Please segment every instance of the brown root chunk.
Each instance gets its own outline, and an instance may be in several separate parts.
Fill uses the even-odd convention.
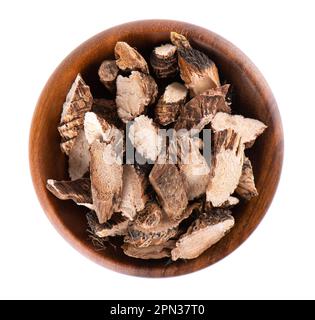
[[[162,148],[162,137],[158,133],[158,128],[153,124],[153,120],[146,116],[142,115],[137,117],[132,124],[129,129],[128,135],[131,142],[139,154],[145,158],[155,162],[160,153]]]
[[[98,72],[99,78],[100,80],[103,84],[111,93],[115,93],[116,91],[116,79],[118,75],[119,70],[116,64],[116,60],[106,60],[104,61],[103,61],[99,68]]]
[[[80,74],[78,74],[67,95],[66,100],[63,105],[63,110],[61,116],[60,125],[58,129],[62,138],[61,145],[61,150],[69,156],[70,151],[74,144],[76,138],[83,126],[83,122],[84,114],[91,109],[93,101],[89,86],[86,85]]]
[[[220,112],[215,115],[211,122],[211,125],[214,131],[221,131],[227,129],[232,129],[240,135],[243,142],[247,148],[252,146],[258,136],[262,134],[267,127],[265,124],[258,120],[253,119],[249,118],[245,118],[240,115],[232,115]]]
[[[154,102],[156,98],[158,92],[157,85],[152,77],[146,74],[137,71],[133,71],[129,77],[124,77],[120,75],[117,78],[117,90],[116,103],[118,110],[118,114],[121,120],[125,123],[135,118],[143,113],[146,107]]]
[[[166,87],[164,94],[161,97],[155,107],[155,117],[157,122],[164,126],[176,121],[179,111],[184,104],[186,99],[187,93],[187,89],[181,83],[175,82]]]
[[[177,52],[176,54],[177,49],[175,45],[169,44],[165,44],[155,48],[154,49],[151,54],[150,58],[150,62],[156,76],[156,77],[161,78],[166,78],[175,76],[178,70],[177,57]]]
[[[208,89],[215,88],[220,86],[220,81],[217,68],[213,61],[206,55],[198,50],[192,48],[187,40],[184,36],[179,34],[175,32],[171,32],[170,38],[172,43],[177,46],[178,58],[178,63],[181,77],[190,91],[191,96],[194,96],[200,94]]]
[[[116,63],[119,68],[120,69],[124,71],[140,71],[147,74],[149,73],[149,71],[147,63],[140,53],[125,42],[117,42],[115,47],[115,51]]]
[[[128,243],[125,243],[122,247],[123,250],[126,255],[134,258],[147,259],[160,259],[171,256],[171,251],[175,246],[175,240],[168,240],[168,241],[162,244],[158,245],[153,245],[146,247],[136,247]]]
[[[209,183],[207,187],[206,194],[207,201],[210,201],[214,207],[219,207],[226,201],[227,201],[236,188],[238,184],[241,175],[244,157],[244,145],[242,144],[240,135],[231,129],[226,130],[215,133],[213,149],[214,154],[212,158],[210,177]]]
[[[96,213],[94,211],[90,211],[86,216],[88,223],[89,226],[92,232],[97,236],[101,238],[112,236],[119,236],[127,234],[127,229],[129,221],[130,220],[124,217],[119,213],[115,213],[108,221],[102,224],[99,223],[98,220]]]
[[[189,130],[194,129],[200,131],[211,121],[217,112],[225,112],[230,113],[231,111],[229,106],[225,100],[225,97],[228,91],[229,85],[225,85],[214,89],[210,89],[197,96],[192,99],[181,108],[180,114],[175,125],[175,130],[185,129]]]
[[[149,176],[150,182],[158,196],[158,198],[164,210],[167,214],[171,220],[178,220],[181,216],[188,203],[187,195],[185,189],[183,180],[175,164],[163,164],[155,163],[155,164]]]
[[[235,192],[243,198],[247,200],[249,200],[254,197],[258,195],[258,192],[255,186],[255,184],[252,166],[250,160],[246,157],[245,157],[242,169],[242,173],[237,187],[235,191]]]
[[[148,199],[148,197],[145,193],[148,183],[147,177],[138,170],[136,170],[134,166],[126,164],[123,167],[123,183],[121,199],[120,207],[119,211],[126,217],[131,220],[135,217],[137,212],[143,210]]]
[[[103,118],[110,124],[115,126],[119,129],[122,125],[122,123],[118,117],[116,104],[114,100],[106,99],[101,99],[94,99],[93,102],[92,110],[91,111],[98,115],[98,116]]]
[[[105,142],[100,142],[99,140],[95,140],[91,145],[90,150],[91,161],[90,162],[90,171],[93,203],[98,217],[99,223],[103,223],[110,219],[114,211],[117,211],[120,205],[121,197],[123,168],[112,145]]]
[[[59,181],[48,179],[46,186],[48,190],[52,193],[58,198],[62,200],[72,200],[76,203],[80,205],[84,205],[91,208],[92,206],[91,184],[90,179],[86,178],[82,178],[72,181]]]
[[[205,213],[198,217],[188,229],[186,233],[180,237],[176,243],[176,247],[171,251],[172,259],[175,261],[180,258],[185,259],[192,259],[197,257],[221,239],[234,225],[234,219],[231,215],[231,211],[224,209],[215,209],[209,213]]]
[[[155,233],[167,230],[168,229],[177,227],[182,221],[186,219],[191,215],[193,211],[201,208],[201,203],[197,202],[189,205],[187,207],[183,212],[179,219],[175,220],[171,220],[165,212],[160,207],[155,201],[151,201],[146,204],[145,209],[139,212],[136,217],[134,221],[130,224],[129,229],[139,231],[145,233]]]
[[[90,159],[89,146],[85,136],[84,131],[82,128],[74,141],[73,147],[71,149],[69,153],[69,167],[68,169],[71,180],[75,180],[80,178],[84,176],[89,170]]]
[[[209,181],[210,175],[210,169],[205,159],[201,154],[199,150],[198,146],[195,141],[186,135],[184,135],[177,138],[177,153],[179,162],[178,166],[185,183],[188,200],[192,200],[199,197],[206,192],[206,189]]]

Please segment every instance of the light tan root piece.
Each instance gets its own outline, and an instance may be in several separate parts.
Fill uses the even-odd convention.
[[[157,126],[153,122],[153,120],[146,116],[142,115],[134,119],[134,121],[129,128],[128,136],[131,142],[139,154],[145,158],[155,162],[160,153],[162,148],[162,137],[158,134],[158,130]]]
[[[123,215],[131,220],[133,220],[137,212],[143,210],[148,199],[148,196],[144,193],[148,185],[148,181],[147,177],[138,170],[132,165],[125,164],[123,167],[123,183],[121,201],[120,208],[119,210]]]
[[[120,75],[117,78],[117,88],[116,103],[118,110],[118,114],[121,120],[125,123],[133,119],[142,114],[147,106],[155,102],[158,91],[157,85],[154,79],[150,76],[146,74],[136,71],[132,71],[130,77],[124,77]]]
[[[241,137],[234,131],[230,129],[215,133],[213,149],[214,154],[212,158],[211,166],[210,179],[206,192],[206,199],[215,207],[219,207],[226,201],[227,201],[236,188],[238,184],[241,175],[244,157],[244,146],[241,141]]]
[[[185,259],[194,259],[220,240],[234,225],[234,219],[231,215],[231,210],[215,209],[209,213],[205,213],[198,217],[188,229],[186,233],[180,237],[171,253],[172,259],[175,261],[180,258]]]
[[[100,142],[99,140],[95,140],[91,145],[90,150],[91,159],[90,166],[90,170],[92,193],[93,202],[97,216],[98,216],[99,223],[103,223],[110,219],[114,211],[117,211],[120,205],[121,197],[123,168],[112,145],[105,142]]]
[[[231,115],[223,112],[219,112],[214,117],[211,122],[212,129],[216,132],[221,131],[227,129],[232,129],[240,135],[243,143],[244,143],[246,148],[251,147],[254,143],[257,137],[262,134],[267,127],[265,124],[258,120],[253,119],[249,118],[245,118],[240,115]]]
[[[70,151],[69,154],[69,165],[68,169],[71,180],[75,180],[80,178],[84,176],[89,170],[90,159],[89,146],[85,136],[84,131],[82,128],[79,133],[74,142],[73,146]]]
[[[206,188],[208,184],[210,176],[210,168],[202,154],[200,152],[198,146],[193,139],[187,136],[188,135],[184,135],[177,138],[177,144],[178,166],[185,183],[188,200],[192,200],[199,197],[206,192]]]

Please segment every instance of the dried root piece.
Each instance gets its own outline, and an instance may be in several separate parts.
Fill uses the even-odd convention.
[[[201,154],[198,147],[195,142],[191,138],[185,135],[179,137],[177,141],[178,145],[178,157],[179,163],[178,167],[185,183],[188,200],[192,200],[199,197],[206,192],[206,189],[209,181],[210,173],[210,169],[205,159]]]
[[[91,111],[93,112],[104,119],[110,124],[115,126],[119,129],[122,125],[122,123],[118,117],[116,104],[114,100],[106,99],[94,99],[93,102],[92,110]]]
[[[135,220],[129,225],[129,230],[136,230],[145,233],[155,233],[167,230],[173,228],[177,227],[182,221],[186,219],[191,215],[194,210],[199,210],[201,207],[201,203],[197,202],[189,205],[187,207],[183,212],[179,219],[175,220],[170,220],[168,216],[155,201],[151,201],[146,204],[145,209],[138,213]]]
[[[90,91],[89,86],[86,85],[80,74],[78,74],[70,90],[67,95],[66,100],[63,105],[63,110],[61,116],[60,125],[58,129],[62,138],[61,144],[61,148],[63,152],[69,155],[70,151],[74,144],[76,138],[83,126],[83,118],[85,113],[91,109],[93,101],[93,98]]]
[[[222,204],[221,208],[231,208],[238,204],[239,203],[239,199],[235,197],[231,196]]]
[[[104,61],[103,61],[99,68],[98,72],[99,78],[100,80],[103,84],[111,93],[115,93],[116,91],[116,79],[118,75],[119,70],[116,64],[116,60],[106,60]]]
[[[171,253],[172,259],[175,261],[180,258],[185,259],[192,259],[197,257],[221,239],[234,225],[234,219],[231,215],[231,211],[221,209],[212,210],[209,214],[205,213],[200,216],[188,229],[186,233],[180,237],[180,238],[176,243],[176,248],[173,249]]]
[[[178,227],[173,227],[175,228],[171,228],[163,230],[159,232],[150,232],[146,233],[132,229],[128,229],[128,234],[124,239],[125,242],[130,244],[136,247],[142,248],[154,245],[160,245],[166,242],[170,239],[175,237],[178,233]]]
[[[117,42],[115,47],[115,51],[116,63],[119,68],[120,69],[124,71],[140,71],[144,73],[149,74],[149,71],[147,63],[140,53],[125,42]]]
[[[176,50],[177,50],[176,46],[175,46],[171,44],[165,44],[155,48],[151,53],[150,62],[155,74],[158,78],[166,78],[175,76],[178,70],[177,57]]]
[[[168,240],[168,241],[162,244],[158,245],[153,245],[146,247],[136,247],[128,243],[125,243],[122,247],[123,250],[125,254],[129,256],[134,258],[147,259],[159,259],[172,256],[171,255],[171,251],[175,246],[175,242],[177,241],[172,240]]]
[[[123,166],[123,184],[121,200],[120,209],[121,213],[126,217],[131,220],[133,220],[137,212],[143,210],[148,199],[148,197],[145,193],[148,183],[147,177],[138,170],[136,170],[134,166],[127,164]]]
[[[219,207],[226,201],[227,201],[236,188],[238,184],[242,171],[244,156],[244,145],[242,144],[240,135],[231,129],[226,130],[215,133],[213,149],[214,153],[211,166],[210,179],[206,192],[206,199],[215,207]]]
[[[164,94],[161,97],[155,107],[155,117],[157,122],[164,126],[176,121],[180,109],[184,104],[186,99],[187,93],[187,89],[181,83],[175,82],[166,87]]]
[[[113,125],[109,124],[103,117],[93,112],[86,112],[84,120],[84,130],[86,139],[88,144],[91,145],[95,140],[99,140],[105,142],[109,144],[110,143],[112,147],[115,151],[117,155],[121,158],[123,157],[124,145],[124,136],[123,132],[118,129]]]
[[[155,162],[160,153],[162,148],[162,137],[158,133],[158,128],[153,124],[153,120],[146,116],[142,115],[134,119],[133,123],[129,129],[128,135],[131,142],[139,154],[145,158]]]
[[[229,89],[229,85],[224,85],[224,86],[213,89],[208,90],[190,100],[185,106],[181,108],[180,114],[175,125],[175,130],[185,129],[189,130],[193,129],[201,131],[213,118],[217,112],[225,112],[230,113],[231,111],[229,106],[225,100],[225,97]]]
[[[86,206],[89,208],[93,208],[92,201],[91,188],[91,184],[90,179],[86,178],[76,180],[72,181],[59,181],[48,179],[46,186],[48,190],[52,193],[58,198],[62,200],[72,200],[77,204]]]
[[[217,208],[226,209],[230,209],[237,205],[239,203],[239,199],[233,196],[231,196],[219,207]],[[213,209],[217,209],[214,207],[213,207],[211,203],[205,201],[204,204],[204,210],[205,212],[209,212]]]
[[[129,77],[124,77],[120,75],[117,78],[117,90],[116,103],[118,110],[118,114],[121,120],[125,123],[135,118],[144,112],[146,106],[153,104],[155,100],[158,92],[157,85],[152,77],[146,74],[141,73],[137,71],[133,71]]]
[[[235,191],[235,192],[243,198],[247,200],[249,200],[254,197],[258,195],[258,192],[255,186],[255,184],[252,166],[250,160],[246,157],[245,156],[242,169],[242,173],[237,187]]]
[[[192,48],[187,40],[184,36],[179,34],[175,32],[171,32],[170,38],[172,43],[177,46],[178,58],[178,63],[181,77],[185,83],[187,88],[189,88],[191,96],[194,96],[200,94],[206,90],[220,86],[220,82],[217,68],[213,61],[207,56],[203,53],[198,50]]]
[[[188,203],[188,200],[184,184],[182,177],[177,168],[175,164],[163,164],[155,163],[155,164],[149,176],[150,182],[158,196],[158,198],[164,210],[167,214],[170,220],[178,220],[181,216]]]
[[[244,143],[246,148],[251,147],[254,143],[257,137],[262,134],[267,127],[265,124],[260,121],[253,119],[249,118],[245,118],[240,115],[232,115],[220,112],[216,114],[216,115],[211,122],[211,125],[214,131],[221,131],[227,129],[232,129],[240,135],[243,143]]]
[[[89,170],[90,159],[89,146],[89,145],[86,139],[85,134],[83,129],[81,129],[79,133],[74,142],[74,144],[69,153],[69,167],[68,169],[71,180],[75,180],[80,178],[84,176]]]
[[[99,223],[103,223],[110,219],[114,211],[117,211],[120,205],[121,197],[123,168],[112,145],[105,142],[100,142],[99,140],[95,140],[92,144],[90,148],[91,161],[90,162],[90,170],[92,193],[93,202],[97,216],[98,216]]]
[[[106,222],[102,224],[99,223],[98,220],[97,216],[94,211],[91,211],[86,214],[86,219],[87,217],[88,224],[92,232],[97,236],[101,238],[113,236],[119,236],[127,234],[127,229],[129,221],[130,220],[126,218],[121,216],[121,214],[117,213],[112,216],[111,219]]]

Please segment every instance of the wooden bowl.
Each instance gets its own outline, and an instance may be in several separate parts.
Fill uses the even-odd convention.
[[[40,202],[49,219],[63,237],[79,251],[96,262],[108,268],[127,274],[150,277],[162,277],[186,274],[206,267],[222,259],[244,242],[257,226],[265,214],[275,193],[280,176],[283,157],[283,134],[281,120],[275,99],[268,85],[262,75],[250,60],[242,52],[229,42],[216,34],[200,27],[183,22],[163,20],[147,20],[128,23],[103,31],[82,44],[65,58],[48,80],[39,98],[34,114],[30,133],[29,150],[30,168],[35,189]],[[120,249],[110,247],[104,251],[95,251],[86,233],[87,225],[85,217],[86,208],[79,207],[71,201],[62,201],[53,196],[45,187],[48,177],[59,180],[68,179],[66,158],[59,148],[60,137],[57,130],[63,103],[70,87],[76,76],[80,72],[88,85],[90,85],[94,97],[101,97],[105,91],[98,79],[97,71],[100,64],[105,58],[113,58],[113,49],[117,41],[126,41],[146,54],[155,46],[169,41],[170,30],[186,35],[194,46],[209,55],[215,62],[220,72],[221,77],[234,86],[233,108],[234,112],[263,121],[269,128],[258,139],[253,147],[247,151],[252,162],[259,196],[248,202],[243,202],[233,210],[236,222],[235,226],[227,236],[196,259],[168,264],[167,260],[153,261],[139,260],[125,256]]]

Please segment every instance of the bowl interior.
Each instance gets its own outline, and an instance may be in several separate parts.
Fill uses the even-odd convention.
[[[199,27],[177,21],[140,21],[119,26],[100,33],[84,43],[70,54],[59,66],[50,78],[42,92],[34,114],[30,137],[30,164],[34,185],[40,201],[49,218],[63,236],[75,247],[98,263],[124,273],[143,276],[172,276],[188,273],[205,267],[221,259],[237,248],[252,232],[265,214],[275,192],[280,175],[283,153],[283,138],[281,122],[276,103],[268,86],[260,73],[244,54],[226,40],[211,32]],[[153,47],[159,44],[169,42],[169,31],[175,31],[185,34],[191,41],[192,45],[209,55],[217,65],[222,79],[233,86],[232,111],[237,113],[263,121],[268,127],[264,134],[258,138],[254,146],[246,152],[252,162],[259,196],[247,203],[243,202],[233,210],[236,221],[235,227],[222,240],[196,259],[169,263],[167,259],[145,261],[131,258],[124,255],[118,246],[110,246],[104,251],[96,251],[88,238],[85,214],[88,209],[76,206],[72,201],[60,201],[46,190],[45,185],[48,178],[67,181],[67,160],[59,148],[60,138],[57,129],[63,102],[70,87],[79,71],[91,89],[94,97],[106,97],[106,91],[99,81],[97,71],[100,64],[104,59],[113,58],[113,49],[117,41],[125,41],[137,48],[147,57]]]

